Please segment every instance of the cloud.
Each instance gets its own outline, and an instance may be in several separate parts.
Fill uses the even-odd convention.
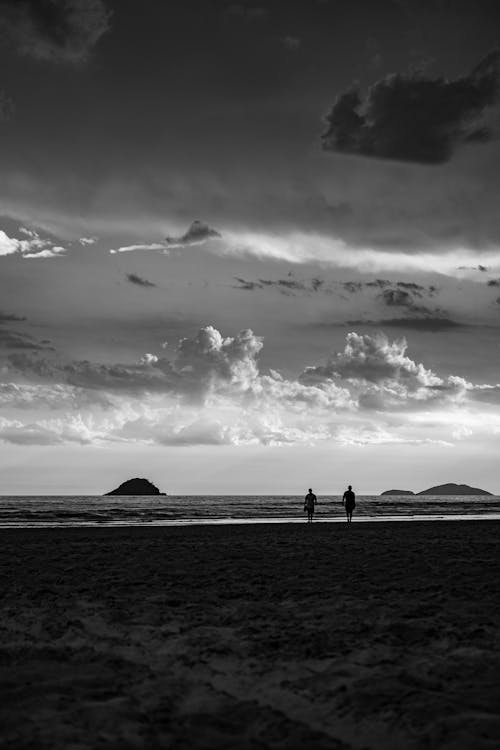
[[[120,247],[116,249],[111,249],[109,253],[113,254],[145,250],[165,250],[165,244],[161,243],[152,243],[148,244],[136,244],[125,246]]]
[[[289,278],[273,280],[269,279],[260,279],[257,281],[249,281],[236,276],[235,279],[239,284],[233,288],[250,291],[260,289],[273,288],[277,289],[280,293],[289,296],[301,292],[317,291],[322,286],[322,282],[316,279],[309,285],[307,281],[298,280],[293,278],[290,272]]]
[[[460,412],[460,424],[464,423],[465,408],[478,408],[483,401],[497,405],[500,384],[473,384],[455,375],[441,376],[409,357],[405,339],[390,340],[383,334],[348,333],[343,350],[333,353],[324,363],[308,367],[297,377],[285,376],[273,370],[262,372],[258,363],[263,341],[248,329],[226,338],[212,326],[204,326],[193,337],[181,339],[169,359],[149,352],[134,364],[62,363],[20,352],[8,357],[10,376],[37,379],[37,384],[4,383],[0,388],[0,405],[30,413],[30,409],[66,410],[66,416],[32,420],[19,417],[15,423],[5,424],[0,439],[30,443],[67,441],[90,442],[127,441],[170,445],[213,444],[254,444],[276,445],[313,443],[323,439],[346,444],[358,434],[360,443],[385,442],[421,443],[429,440],[428,435],[417,434],[408,427],[414,414],[432,411]],[[431,438],[435,442],[451,437],[451,432]]]
[[[469,270],[478,271],[482,273],[486,272],[490,269],[488,267],[480,264],[476,266],[459,266],[457,270]]]
[[[46,408],[52,411],[75,411],[92,407],[99,407],[103,409],[109,409],[112,404],[110,399],[101,394],[60,383],[48,384],[40,383],[34,384],[8,382],[0,384],[0,407],[4,408],[25,410]]]
[[[28,334],[4,326],[8,323],[23,323],[27,321],[26,317],[15,314],[0,311],[0,348],[6,349],[42,351],[53,351],[49,341],[45,341],[39,342],[35,340]]]
[[[72,416],[61,419],[53,419],[39,420],[32,422],[24,422],[18,419],[10,419],[0,416],[0,441],[24,446],[45,445],[58,445],[66,443],[75,443],[83,445],[105,439],[94,427],[91,420],[85,420],[80,415]]]
[[[177,236],[167,236],[165,241],[168,247],[181,247],[202,244],[211,239],[219,239],[223,236],[219,232],[200,220],[195,220],[183,235]]]
[[[53,245],[49,248],[44,249],[39,251],[24,253],[23,256],[26,259],[45,259],[62,257],[67,253],[66,249],[60,246]]]
[[[167,236],[163,242],[141,243],[125,246],[110,250],[110,254],[147,250],[162,250],[165,254],[171,249],[199,245],[203,244],[209,240],[214,239],[221,239],[222,235],[217,231],[201,221],[195,219],[184,234],[177,236]]]
[[[420,297],[422,296],[420,292],[410,291],[399,288],[387,288],[381,293],[380,297],[386,306],[393,307],[403,307],[413,312],[428,312],[428,308],[415,302],[415,296]]]
[[[79,238],[78,242],[82,245],[85,246],[92,245],[96,243],[98,238],[93,236],[91,237],[83,237]]]
[[[367,326],[381,328],[387,327],[409,329],[420,331],[433,332],[441,332],[459,328],[468,328],[467,324],[456,321],[449,318],[429,315],[424,317],[411,317],[391,318],[377,319],[379,320],[361,319],[347,321],[347,325],[354,327],[361,326]]]
[[[357,88],[350,89],[338,97],[326,119],[328,127],[322,138],[324,150],[402,161],[435,164],[449,161],[459,144],[489,141],[493,135],[488,122],[488,116],[498,96],[500,50],[496,50],[485,57],[469,74],[453,80],[426,77],[423,73],[391,75],[376,82],[369,90],[364,100]]]
[[[66,249],[55,243],[53,239],[43,238],[36,231],[28,229],[24,227],[20,227],[18,231],[29,239],[21,239],[10,237],[4,231],[0,229],[0,256],[19,254],[26,259],[42,259],[63,257],[66,253]]]
[[[413,379],[426,386],[438,383],[438,379],[422,365],[418,365],[406,356],[407,343],[405,339],[397,340],[391,343],[384,334],[379,334],[374,336],[362,335],[352,332],[347,335],[345,349],[332,357],[326,365],[307,368],[301,376],[306,383],[311,380],[338,377],[345,379],[360,378],[369,382],[378,382],[389,379],[398,380],[403,377]]]
[[[99,40],[109,29],[110,12],[102,0],[0,0],[0,28],[20,54],[37,59],[60,63],[71,63],[75,64],[85,62]]]
[[[298,380],[304,383],[340,382],[351,391],[351,396],[357,400],[358,408],[362,410],[403,411],[461,403],[466,397],[467,390],[472,386],[462,378],[452,375],[442,378],[422,364],[414,361],[406,355],[407,343],[404,338],[390,342],[385,334],[380,333],[373,336],[352,332],[347,335],[345,349],[333,355],[326,364],[306,368]]]
[[[62,438],[53,431],[39,424],[33,423],[26,424],[17,420],[10,420],[0,417],[0,441],[11,443],[17,445],[55,445],[63,442]]]
[[[134,273],[128,273],[126,276],[127,280],[132,284],[145,288],[151,288],[156,287],[156,284]]]
[[[54,350],[51,346],[37,342],[32,337],[27,334],[7,329],[0,327],[0,348],[9,349],[28,350],[39,351]]]

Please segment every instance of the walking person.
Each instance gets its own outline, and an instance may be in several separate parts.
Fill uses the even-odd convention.
[[[349,485],[347,490],[344,493],[342,501],[345,508],[347,520],[348,524],[352,522],[352,517],[355,506],[355,494],[352,489],[352,485]]]
[[[316,504],[317,504],[317,496],[313,493],[311,488],[309,488],[308,493],[305,497],[304,502],[304,511],[307,512],[308,523],[312,523]]]

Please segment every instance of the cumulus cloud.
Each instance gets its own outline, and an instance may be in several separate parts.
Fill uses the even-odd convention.
[[[137,274],[133,273],[128,273],[126,276],[127,280],[132,284],[145,288],[151,288],[156,287],[156,284],[144,278]]]
[[[0,256],[19,254],[26,259],[42,259],[63,257],[66,253],[66,248],[56,244],[54,240],[47,237],[43,238],[35,231],[21,226],[18,231],[28,239],[22,239],[11,237],[4,231],[0,229]]]
[[[92,407],[107,409],[111,407],[112,403],[109,398],[101,394],[60,383],[45,384],[41,383],[34,384],[24,383],[5,382],[0,384],[0,407],[4,408],[25,410],[46,408],[52,411],[68,410],[75,411]]]
[[[308,368],[302,373],[300,380],[305,383],[315,383],[340,381],[350,389],[352,396],[357,398],[358,406],[362,408],[383,410],[392,409],[401,410],[446,403],[457,403],[464,399],[470,385],[462,378],[452,375],[442,378],[422,364],[414,361],[406,355],[407,343],[404,338],[390,342],[385,334],[363,335],[352,332],[347,335],[345,348],[331,357],[326,364]]]
[[[227,338],[212,326],[204,326],[193,337],[181,339],[169,359],[150,352],[133,364],[108,365],[86,362],[63,363],[19,351],[8,358],[8,372],[12,380],[0,387],[0,405],[17,411],[14,423],[5,424],[0,439],[23,441],[75,441],[82,442],[133,441],[171,445],[212,444],[246,444],[285,445],[330,440],[336,442],[351,442],[355,433],[361,443],[438,441],[452,437],[451,433],[431,437],[407,431],[410,421],[416,413],[457,412],[453,424],[463,422],[465,410],[485,403],[498,405],[500,384],[473,384],[456,375],[440,375],[409,357],[405,339],[391,341],[384,335],[348,334],[344,348],[330,356],[324,363],[308,367],[296,378],[274,371],[262,372],[258,360],[264,342],[249,329]],[[32,410],[64,411],[64,416],[29,419]],[[36,383],[15,383],[18,376]],[[386,422],[391,415],[401,421]]]
[[[80,237],[78,241],[81,245],[86,246],[95,244],[97,241],[97,237],[91,236],[93,237]]]
[[[58,63],[81,63],[86,61],[98,41],[109,28],[110,12],[102,0],[0,0],[0,28],[20,54],[40,60],[45,60]]]
[[[329,126],[322,137],[324,150],[402,161],[436,164],[449,161],[458,145],[468,142],[483,142],[492,138],[492,132],[488,122],[491,108],[497,103],[498,95],[500,50],[496,50],[484,58],[469,74],[453,80],[430,78],[421,73],[391,75],[376,82],[369,90],[364,100],[356,87],[338,96],[326,119]]]

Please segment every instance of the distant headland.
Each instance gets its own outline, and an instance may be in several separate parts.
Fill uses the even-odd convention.
[[[166,495],[166,493],[162,492],[148,480],[144,478],[133,478],[126,481],[117,488],[105,494],[106,495],[115,495],[122,496],[129,495],[138,496],[161,495]]]
[[[493,493],[487,491],[482,489],[471,487],[465,484],[446,483],[415,493],[408,490],[388,490],[381,493],[381,496],[400,495],[405,495],[420,496],[425,495],[460,496],[464,495],[482,496],[491,496]]]

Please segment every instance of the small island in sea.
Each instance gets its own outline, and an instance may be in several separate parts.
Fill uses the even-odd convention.
[[[392,495],[397,496],[414,495],[416,494],[412,491],[408,490],[391,489],[381,493],[381,496],[390,496]]]
[[[126,481],[113,490],[104,495],[132,496],[166,495],[166,493],[162,492],[153,484],[148,480],[144,478],[139,478],[135,477]]]
[[[469,495],[474,496],[492,496],[492,493],[482,489],[476,488],[463,484],[448,483],[441,485],[435,486],[416,493],[412,492],[414,491],[393,489],[382,492],[380,496],[420,496],[424,495],[443,496],[465,496]]]
[[[485,490],[477,488],[464,484],[447,483],[442,485],[435,486],[420,492],[416,495],[450,495],[454,496],[461,495],[487,495],[491,496],[493,494]]]

